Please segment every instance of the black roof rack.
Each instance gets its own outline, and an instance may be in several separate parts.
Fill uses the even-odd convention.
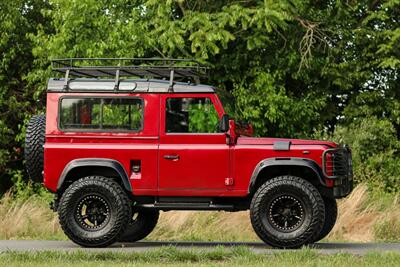
[[[170,82],[170,89],[172,92],[175,79],[193,81],[197,83],[200,79],[207,76],[207,67],[194,60],[188,59],[154,58],[67,58],[65,59],[55,59],[51,61],[53,71],[61,73],[65,75],[64,85],[64,89],[68,90],[68,84],[70,77],[87,77],[91,78],[114,77],[115,81],[115,90],[118,90],[120,77],[126,77],[155,78],[168,79]]]

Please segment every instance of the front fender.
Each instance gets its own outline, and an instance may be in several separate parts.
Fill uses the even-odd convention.
[[[250,180],[248,191],[250,194],[255,185],[260,172],[264,169],[268,167],[275,166],[283,166],[281,167],[290,166],[299,166],[308,168],[312,170],[316,175],[321,185],[326,185],[322,171],[319,165],[315,161],[305,158],[270,158],[262,160],[258,163],[254,170]]]

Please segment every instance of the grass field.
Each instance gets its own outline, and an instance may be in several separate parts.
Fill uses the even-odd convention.
[[[279,266],[300,266],[304,267],[309,266],[316,266],[320,267],[329,266],[335,267],[350,266],[354,267],[361,266],[400,266],[400,253],[392,253],[368,254],[364,256],[356,256],[348,254],[322,255],[311,249],[303,249],[298,251],[284,252],[280,252],[272,254],[256,254],[245,247],[227,248],[217,248],[211,251],[207,251],[198,249],[192,250],[179,250],[173,247],[166,247],[159,249],[140,253],[94,252],[8,252],[0,253],[0,266],[22,266],[26,267],[33,266],[51,267],[66,266],[173,266]]]

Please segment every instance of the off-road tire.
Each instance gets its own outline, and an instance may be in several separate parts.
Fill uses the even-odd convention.
[[[44,154],[45,132],[45,115],[34,115],[30,120],[26,129],[25,148],[24,152],[26,164],[26,168],[29,176],[32,181],[39,183],[43,182],[43,168]]]
[[[129,223],[119,241],[124,242],[135,242],[140,240],[144,238],[150,234],[154,229],[157,224],[159,216],[159,210],[142,210],[138,211],[132,211],[132,218]]]
[[[338,213],[337,203],[335,199],[331,198],[323,197],[324,202],[325,206],[325,221],[322,229],[320,233],[313,241],[313,243],[321,240],[327,236],[331,231],[333,228],[335,224],[337,219]]]
[[[105,247],[117,241],[123,233],[131,217],[130,201],[126,193],[117,182],[109,178],[98,176],[89,176],[76,181],[69,186],[61,197],[58,209],[60,224],[65,234],[74,242],[79,245],[86,247]],[[92,229],[84,224],[83,216],[80,212],[81,203],[89,198],[88,203],[97,201],[103,203],[106,208],[108,219],[104,220],[104,224],[98,229]],[[90,200],[91,197],[95,200]]]
[[[309,182],[301,178],[293,176],[280,176],[267,181],[256,191],[251,202],[250,209],[250,216],[252,225],[256,233],[265,243],[274,247],[283,248],[297,248],[312,242],[321,231],[323,227],[325,219],[325,211],[323,199],[317,189]],[[293,201],[300,211],[299,222],[292,229],[283,227],[279,228],[278,224],[274,222],[274,216],[282,216],[280,215],[274,215],[271,210],[275,209],[281,211],[286,209],[273,206],[285,200]],[[293,214],[291,210],[289,214]]]

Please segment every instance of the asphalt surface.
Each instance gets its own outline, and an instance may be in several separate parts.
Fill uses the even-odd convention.
[[[83,248],[69,241],[47,241],[25,240],[0,240],[0,252],[9,251],[79,251],[77,250],[92,252],[108,251],[117,252],[141,252],[159,248],[166,246],[174,246],[181,249],[196,249],[211,250],[218,246],[230,247],[241,246],[246,246],[256,253],[276,253],[289,250],[275,249],[269,247],[262,243],[244,242],[237,242],[233,243],[223,242],[165,242],[147,241],[132,243],[118,243],[106,248]],[[361,255],[372,252],[386,252],[390,251],[400,253],[400,243],[318,243],[311,246],[310,247],[315,249],[322,254],[348,253],[356,255]]]

